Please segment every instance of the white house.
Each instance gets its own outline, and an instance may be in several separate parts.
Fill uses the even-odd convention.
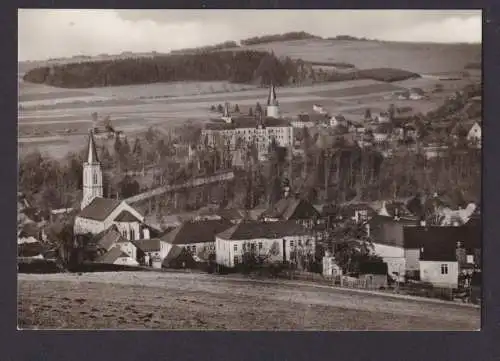
[[[109,228],[93,237],[92,242],[95,246],[99,253],[104,254],[108,252],[112,249],[118,247],[123,252],[127,254],[131,258],[136,261],[137,257],[137,247],[130,241],[121,234],[116,225],[114,225]]]
[[[139,262],[145,265],[150,266],[154,268],[161,268],[163,261],[168,254],[171,247],[168,243],[157,238],[152,238],[150,239],[144,239],[133,241],[134,244],[137,248]]]
[[[458,284],[459,266],[456,256],[455,249],[451,248],[446,251],[436,251],[434,248],[431,252],[431,246],[427,247],[423,247],[421,253],[419,262],[420,274],[420,281],[427,282],[439,287],[444,287],[457,288]]]
[[[243,254],[248,251],[255,252],[260,255],[268,257],[266,261],[273,262],[282,262],[295,261],[290,259],[294,252],[292,251],[301,249],[306,252],[310,252],[314,253],[315,247],[315,243],[314,238],[308,230],[294,221],[258,222],[260,221],[244,221],[220,233],[215,237],[216,241],[216,260],[217,264],[227,267],[234,267],[241,262]]]
[[[473,142],[481,142],[482,132],[482,130],[480,125],[478,122],[474,122],[474,123],[469,130],[467,136],[468,141]]]
[[[313,111],[320,114],[328,114],[328,112],[324,107],[319,104],[314,104],[313,107]]]
[[[332,116],[330,119],[330,126],[332,127],[336,127],[341,125],[346,126],[347,122],[346,118],[342,115],[338,114],[340,115]]]

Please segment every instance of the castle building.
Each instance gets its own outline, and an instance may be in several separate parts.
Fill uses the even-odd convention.
[[[215,147],[218,145],[228,145],[232,151],[242,147],[246,147],[252,144],[256,146],[260,157],[265,156],[273,139],[280,147],[289,147],[293,145],[294,137],[291,121],[280,116],[280,112],[275,90],[274,85],[270,85],[267,104],[266,115],[261,112],[256,112],[255,116],[231,116],[228,106],[225,107],[224,113],[221,119],[214,119],[206,125],[202,132],[202,138],[206,139],[208,146]]]

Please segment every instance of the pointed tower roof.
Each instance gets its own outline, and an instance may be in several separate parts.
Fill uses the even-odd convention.
[[[226,118],[230,117],[229,107],[229,103],[227,102],[226,101],[224,108],[223,117],[228,117]]]
[[[277,105],[277,98],[274,83],[271,83],[269,90],[269,92],[267,101],[267,105]]]
[[[94,139],[92,130],[90,130],[89,135],[88,151],[87,162],[88,163],[90,164],[99,162],[98,154],[97,153],[95,141]]]

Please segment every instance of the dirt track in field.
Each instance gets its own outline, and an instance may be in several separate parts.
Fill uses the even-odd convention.
[[[273,282],[254,282],[250,280],[237,280],[221,276],[200,274],[154,273],[101,273],[77,275],[67,274],[39,275],[19,275],[18,288],[18,323],[20,328],[61,329],[125,329],[256,330],[475,330],[480,328],[480,310],[456,305],[404,300],[307,285],[298,286],[285,281]]]

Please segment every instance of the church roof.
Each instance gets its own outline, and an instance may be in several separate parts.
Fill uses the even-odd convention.
[[[133,215],[128,211],[125,210],[121,212],[120,213],[115,219],[115,221],[120,222],[140,222],[141,220],[137,218],[137,217]]]
[[[267,101],[267,105],[276,105],[277,103],[277,98],[275,90],[274,84],[271,84],[270,88],[269,89],[269,93]]]
[[[91,203],[81,210],[78,216],[82,218],[85,218],[99,221],[103,221],[110,215],[113,210],[121,204],[121,201],[116,199],[111,199],[96,197],[91,202]]]
[[[91,130],[89,133],[89,138],[87,162],[88,163],[90,164],[99,162],[99,160],[96,148],[95,140],[93,136],[93,132]]]

